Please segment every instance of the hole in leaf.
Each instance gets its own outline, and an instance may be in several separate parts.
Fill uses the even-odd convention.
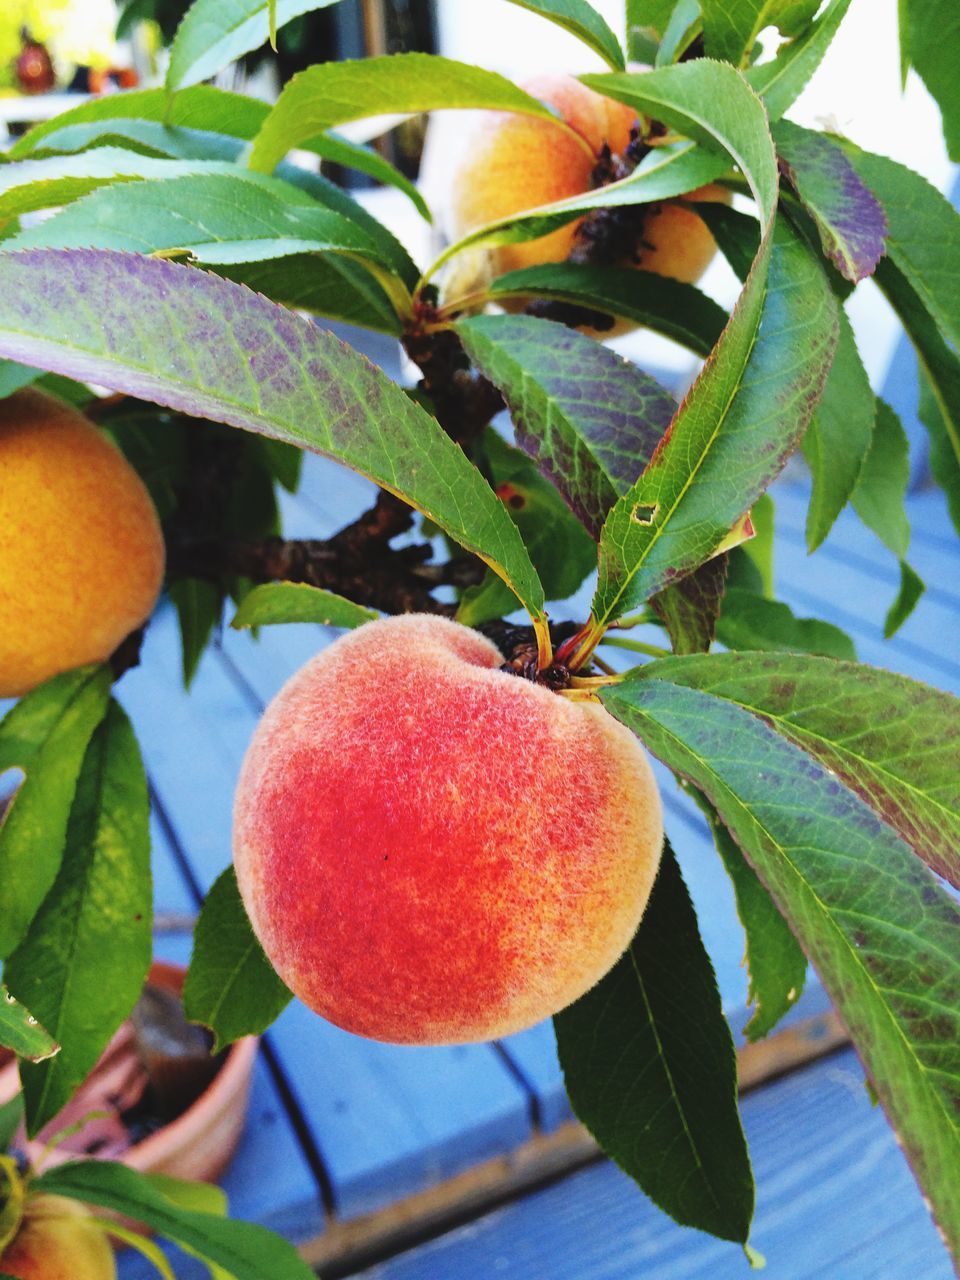
[[[642,525],[651,525],[655,521],[659,508],[657,503],[653,505],[638,503],[633,509],[631,513],[631,519],[635,522]]]

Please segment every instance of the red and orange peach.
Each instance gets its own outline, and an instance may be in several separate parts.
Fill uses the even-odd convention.
[[[596,703],[571,700],[500,669],[503,658],[493,643],[464,626],[431,616],[413,615],[370,623],[338,640],[293,676],[265,712],[244,760],[235,802],[234,857],[240,889],[255,932],[280,976],[308,1006],[343,1028],[371,1038],[404,1043],[456,1043],[494,1038],[531,1025],[576,1000],[615,964],[638,926],[656,874],[662,841],[661,803],[647,758],[633,735]]]

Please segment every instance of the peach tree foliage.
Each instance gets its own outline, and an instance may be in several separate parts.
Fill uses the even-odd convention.
[[[753,1012],[747,1037],[766,1036],[799,997],[808,957],[838,1008],[951,1249],[960,1254],[958,906],[940,879],[960,885],[960,716],[948,694],[857,662],[851,639],[826,621],[798,618],[774,598],[769,569],[774,514],[766,489],[798,448],[812,471],[806,538],[813,551],[849,503],[899,562],[902,587],[887,616],[892,635],[925,588],[909,562],[906,434],[892,409],[873,395],[842,303],[869,276],[889,299],[918,354],[932,469],[960,529],[960,221],[948,202],[911,170],[785,118],[839,28],[850,0],[629,0],[627,50],[586,0],[523,0],[522,6],[576,34],[610,69],[582,79],[668,130],[667,141],[627,174],[581,196],[475,229],[422,274],[393,235],[333,182],[285,158],[297,146],[397,185],[428,218],[421,196],[377,154],[344,141],[337,126],[379,113],[487,107],[549,116],[545,106],[493,72],[418,53],[313,67],[291,79],[273,106],[200,83],[321,0],[196,0],[174,38],[166,86],[91,101],[30,131],[0,164],[0,393],[37,381],[84,404],[92,383],[121,393],[103,419],[149,485],[168,534],[169,592],[180,613],[187,682],[230,598],[238,627],[311,620],[352,628],[381,611],[441,608],[437,586],[453,587],[461,621],[480,626],[524,608],[544,667],[555,654],[547,613],[593,575],[593,604],[557,652],[583,676],[601,645],[641,624],[661,628],[660,652],[596,694],[690,789],[705,810],[745,928]],[[0,831],[1,1041],[20,1055],[28,1129],[39,1130],[66,1102],[132,1004],[150,953],[147,790],[131,726],[111,696],[112,671],[102,666],[63,674],[19,701],[0,726],[0,767],[25,775]],[[601,984],[554,1020],[571,1104],[605,1148],[674,1219],[747,1246],[755,1196],[737,1105],[734,1046],[682,874],[683,849],[667,853],[644,920],[627,954]],[[600,265],[564,262],[494,278],[481,301],[537,300],[524,314],[478,314],[436,299],[434,275],[463,250],[535,238],[579,216],[665,200],[718,180],[750,198],[750,211],[699,206],[743,286],[731,315],[691,285]],[[229,869],[202,910],[186,992],[189,1011],[224,1043],[267,1027],[289,998],[252,936]],[[39,1186],[126,1213],[200,1252],[238,1277],[304,1275],[290,1252],[271,1255],[260,1230],[186,1210],[129,1171],[88,1164],[44,1173]],[[322,545],[267,541],[278,529],[276,485],[296,488],[301,449],[320,453],[374,480],[382,492],[373,511]],[[901,4],[901,50],[939,100],[950,154],[960,158],[959,30],[950,2]],[[562,320],[571,310],[640,323],[707,359],[680,406],[654,379]],[[398,338],[424,374],[411,395],[322,327],[330,318]],[[784,38],[772,56],[755,57],[758,34],[774,26]],[[419,560],[389,539],[419,529]],[[508,439],[488,425],[503,404],[513,425]],[[439,531],[449,560],[423,563]],[[24,226],[22,215],[55,207],[54,217]],[[626,71],[628,57],[655,65],[648,73]]]

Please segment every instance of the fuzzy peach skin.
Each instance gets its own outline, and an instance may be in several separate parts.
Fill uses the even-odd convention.
[[[523,82],[523,89],[552,107],[583,141],[579,141],[553,122],[513,113],[495,112],[479,113],[479,121],[464,145],[464,159],[450,177],[449,231],[455,240],[482,224],[537,206],[582,194],[594,186],[593,173],[605,143],[616,156],[625,151],[636,116],[632,108],[600,95],[567,75],[545,75]],[[676,200],[652,204],[644,220],[635,252],[623,264],[692,283],[699,279],[714,256],[716,244],[704,222],[683,201],[730,201],[730,194],[713,183]],[[496,247],[485,253],[487,275],[491,277],[516,269],[566,260],[573,250],[580,219],[536,240]]]
[[[310,1008],[347,1030],[375,1039],[412,1044],[459,1043],[499,1037],[536,1023],[574,1001],[612,967],[636,931],[657,871],[663,836],[659,794],[646,757],[633,735],[595,703],[575,702],[500,669],[502,657],[494,645],[467,627],[431,616],[413,615],[369,623],[336,641],[293,676],[264,713],[244,760],[235,800],[234,858],[240,890],[256,934],[281,977]]]
[[[592,176],[605,142],[616,155],[625,151],[636,116],[632,109],[596,93],[568,75],[544,75],[524,81],[521,87],[554,109],[579,137],[549,120],[510,112],[478,112],[478,122],[466,141],[463,161],[450,177],[449,230],[455,240],[477,226],[533,207],[582,194],[593,187]],[[577,221],[536,240],[497,247],[492,253],[496,273],[567,259],[573,247]]]
[[[38,389],[27,388],[0,402],[0,697],[19,696],[57,673],[105,658],[149,615],[158,596],[164,571],[164,547],[158,518],[142,481],[114,444],[77,410]]]
[[[0,1257],[0,1271],[21,1280],[116,1280],[114,1253],[102,1230],[95,1225],[89,1212],[74,1201],[54,1196],[39,1195],[28,1198],[23,1219],[16,1237]]]

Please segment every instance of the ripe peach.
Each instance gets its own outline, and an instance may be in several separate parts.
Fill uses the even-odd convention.
[[[149,615],[163,582],[164,550],[158,518],[142,481],[117,448],[90,421],[72,407],[39,390],[27,388],[0,402],[0,697],[21,695],[61,671],[105,658]]]
[[[56,1196],[38,1195],[28,1198],[20,1227],[14,1239],[0,1257],[0,1271],[20,1280],[115,1280],[116,1272],[114,1253],[103,1231],[96,1225],[88,1211],[74,1201]]]
[[[449,232],[455,240],[480,225],[527,209],[582,194],[593,187],[595,169],[605,143],[616,156],[625,150],[636,115],[629,107],[599,95],[570,76],[554,75],[527,80],[522,88],[554,108],[558,115],[579,134],[580,140],[550,121],[513,113],[485,112],[465,143],[463,160],[450,179]],[[651,205],[641,227],[636,252],[623,263],[691,283],[701,276],[716,250],[715,242],[703,221],[682,203],[684,198]],[[574,248],[579,220],[536,240],[496,247],[487,254],[487,274],[492,277],[515,269],[565,260]],[[686,200],[729,200],[729,193],[713,184],[690,193]]]
[[[268,708],[247,751],[235,800],[234,859],[241,892],[255,932],[281,977],[308,1006],[343,1028],[371,1038],[402,1043],[458,1043],[499,1037],[531,1025],[576,1000],[616,962],[637,928],[657,870],[663,834],[659,794],[646,757],[633,735],[596,703],[575,702],[500,669],[503,659],[493,643],[466,627],[434,616],[410,615],[370,623],[336,641],[293,676]]]

